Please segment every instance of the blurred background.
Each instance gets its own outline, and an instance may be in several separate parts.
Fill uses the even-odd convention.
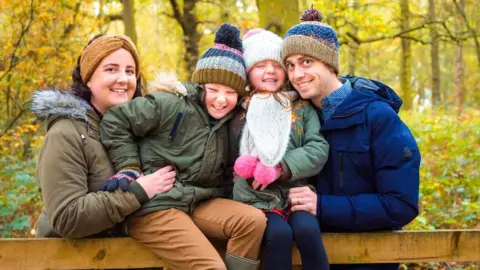
[[[292,26],[298,23],[301,12],[312,5],[323,14],[324,20],[336,30],[340,41],[340,74],[352,74],[382,81],[396,90],[404,102],[400,115],[413,131],[422,153],[421,178],[421,214],[404,229],[422,230],[480,228],[480,85],[480,0],[369,0],[308,1],[304,0],[40,0],[0,0],[0,237],[33,237],[35,220],[42,208],[40,191],[36,176],[36,158],[44,136],[43,128],[33,120],[28,103],[34,90],[51,88],[68,89],[71,82],[71,72],[83,47],[97,33],[125,33],[135,42],[140,52],[144,77],[148,81],[160,70],[177,72],[182,80],[188,80],[201,53],[212,44],[216,30],[224,21],[238,26],[243,34],[250,29],[258,27],[266,28],[282,36]],[[479,269],[478,263],[457,265],[452,263],[412,265],[407,267],[421,269]]]

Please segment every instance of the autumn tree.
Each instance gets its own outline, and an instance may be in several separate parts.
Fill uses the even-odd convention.
[[[413,96],[411,84],[411,54],[412,56],[410,40],[406,37],[402,36],[401,39],[400,81],[401,88],[404,104],[403,108],[408,110],[412,108],[412,102]],[[410,16],[409,11],[409,0],[400,0],[400,8],[401,12],[400,17],[400,30],[405,31],[410,27],[409,20]]]
[[[137,44],[137,34],[135,20],[135,1],[133,0],[123,0],[123,20],[125,27],[125,34],[130,37],[135,44]]]
[[[271,31],[276,33],[282,37],[288,29],[294,25],[299,23],[300,12],[299,8],[299,4],[298,0],[278,0],[274,1],[270,0],[258,0],[256,1],[259,13],[259,20],[260,27]]]
[[[441,73],[440,75],[439,56],[439,43],[438,34],[436,29],[437,25],[432,23],[429,27],[430,27],[431,39],[431,51],[430,49],[431,57],[431,78],[432,104],[437,105],[439,104],[441,99],[440,79]],[[429,18],[431,22],[436,21],[435,4],[435,0],[429,0]]]
[[[455,64],[455,103],[457,110],[457,112],[461,112],[464,102],[464,72],[463,49],[463,45],[461,41],[458,41],[456,45]],[[458,36],[462,31],[462,27],[463,23],[462,14],[464,14],[465,0],[460,0],[458,4],[458,16],[456,16],[455,25],[455,31]]]

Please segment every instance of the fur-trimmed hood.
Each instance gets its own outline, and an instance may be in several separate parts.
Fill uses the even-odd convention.
[[[177,75],[172,72],[159,72],[151,82],[149,82],[149,86],[146,93],[152,93],[161,91],[168,92],[175,94],[178,96],[185,96],[189,95],[187,88],[179,81]]]
[[[147,90],[147,94],[151,94],[157,92],[167,92],[172,93],[181,98],[187,98],[192,101],[204,106],[204,95],[205,93],[203,85],[200,85],[196,83],[187,82],[183,83],[178,80],[178,76],[173,72],[159,72],[152,81],[149,82],[149,86]]]
[[[87,121],[87,111],[92,109],[90,105],[84,100],[78,97],[74,96],[71,92],[51,89],[47,90],[38,90],[34,92],[31,103],[31,111],[34,113],[38,120],[46,120],[52,117],[63,117],[83,120]]]

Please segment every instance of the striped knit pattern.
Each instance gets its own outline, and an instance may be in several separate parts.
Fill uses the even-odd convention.
[[[324,23],[315,21],[306,21],[294,26],[288,30],[284,37],[284,40],[282,48],[282,56],[284,64],[289,55],[298,54],[309,56],[322,61],[335,69],[338,74],[339,70],[339,45],[337,36],[334,30],[328,25]]]
[[[192,76],[192,81],[201,84],[214,83],[228,86],[236,90],[238,94],[243,96],[246,95],[245,89],[246,83],[246,75],[245,66],[243,58],[241,42],[238,29],[224,23],[216,34],[216,43],[211,47],[202,55],[197,63],[196,68]],[[224,44],[217,41],[220,40],[232,44]],[[231,47],[238,45],[238,48]]]

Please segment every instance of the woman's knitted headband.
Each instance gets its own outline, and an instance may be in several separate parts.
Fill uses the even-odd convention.
[[[119,34],[117,35],[105,35],[98,38],[94,40],[88,45],[84,49],[80,57],[80,71],[83,83],[87,83],[90,79],[93,73],[98,66],[102,60],[110,54],[121,48],[122,48],[130,52],[135,62],[136,76],[138,79],[140,76],[140,62],[138,53],[134,44],[129,37]]]

